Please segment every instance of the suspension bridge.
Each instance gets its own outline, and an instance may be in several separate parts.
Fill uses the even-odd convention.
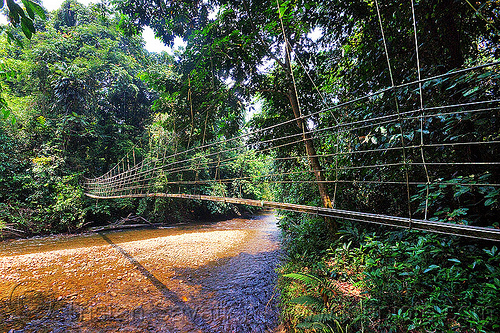
[[[498,155],[500,103],[498,81],[500,77],[500,61],[484,61],[465,68],[431,77],[421,77],[417,36],[415,28],[416,80],[399,84],[395,84],[381,18],[378,12],[391,85],[347,101],[336,101],[315,112],[303,113],[291,119],[265,127],[248,131],[238,136],[181,148],[179,136],[173,132],[168,143],[142,156],[135,147],[121,161],[100,177],[85,180],[85,194],[92,198],[103,199],[161,197],[247,205],[306,213],[333,218],[468,237],[481,240],[500,241],[500,228],[469,225],[458,218],[438,219],[440,206],[434,203],[444,196],[481,195],[491,198],[499,191],[500,160]],[[318,185],[326,187],[331,195],[331,204],[303,205],[296,202],[293,193],[299,187],[319,194]],[[372,193],[387,193],[387,197],[399,199],[407,206],[397,210],[366,203],[374,198]],[[281,191],[283,200],[275,201],[268,200],[247,189],[263,187]],[[267,165],[266,172],[249,174],[244,172],[245,166],[257,162]],[[347,196],[355,196],[360,204],[347,207],[344,203]],[[313,153],[304,147],[308,144],[317,147]],[[456,218],[466,213],[457,208]],[[283,172],[282,165],[294,166]],[[310,163],[315,158],[319,163]]]

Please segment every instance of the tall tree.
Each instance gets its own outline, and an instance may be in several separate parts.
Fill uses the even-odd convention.
[[[308,126],[302,117],[313,110],[301,107],[300,91],[293,82],[297,53],[306,58],[317,49],[309,34],[316,28],[321,27],[321,18],[317,15],[316,2],[296,2],[284,1],[271,4],[266,1],[217,1],[209,4],[201,1],[161,1],[159,7],[155,1],[137,1],[131,0],[117,2],[120,9],[137,25],[150,25],[164,42],[172,45],[175,36],[182,36],[187,42],[187,48],[183,58],[184,68],[188,74],[197,67],[210,68],[211,75],[215,75],[220,80],[231,80],[237,95],[246,101],[258,93],[267,98],[280,100],[284,98],[288,106],[290,118],[295,119],[302,136],[311,168],[316,178],[323,206],[331,207],[330,195],[324,183],[324,176]],[[273,73],[279,77],[278,84],[269,79],[269,71],[265,67],[272,68]],[[324,8],[328,11],[329,19],[336,17],[335,8]],[[208,13],[216,16],[210,20]],[[204,75],[203,80],[207,81],[208,77]]]
[[[1,80],[8,103],[18,120],[16,131],[3,122],[0,138],[1,153],[0,170],[9,166],[11,172],[0,175],[0,218],[9,223],[15,222],[28,232],[39,233],[66,230],[73,230],[87,218],[98,220],[117,211],[116,204],[93,205],[83,197],[79,181],[82,175],[91,176],[103,173],[141,140],[149,118],[151,106],[157,95],[137,76],[157,62],[144,48],[141,37],[126,38],[117,28],[118,19],[105,7],[98,5],[84,6],[73,0],[67,0],[61,9],[53,12],[50,19],[42,24],[40,31],[29,40],[22,38],[22,46],[7,43],[4,37],[0,44],[0,58],[7,72],[16,74],[4,75]],[[20,212],[28,212],[25,218],[20,217]]]
[[[23,7],[15,1],[0,1],[0,9],[3,9],[5,14],[8,16],[11,26],[4,26],[0,27],[0,34],[5,34],[9,43],[15,41],[18,45],[22,45],[21,39],[20,35],[14,32],[12,28],[20,27],[22,33],[26,38],[30,39],[37,30],[35,20],[37,16],[42,20],[46,20],[46,15],[44,10],[36,1],[26,0],[22,0]],[[11,111],[1,93],[1,88],[0,91],[0,119],[6,119],[11,115]],[[16,120],[16,117],[11,117],[13,124]]]

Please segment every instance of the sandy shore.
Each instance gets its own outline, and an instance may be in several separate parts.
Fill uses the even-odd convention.
[[[208,278],[212,286],[219,283],[226,288],[224,280],[211,281],[212,273],[223,274],[217,269],[227,262],[239,262],[240,257],[243,263],[229,269],[228,280],[235,279],[242,285],[249,284],[252,295],[240,290],[242,301],[251,303],[260,297],[264,297],[260,302],[262,310],[247,312],[261,317],[270,310],[267,306],[270,295],[264,296],[262,288],[252,286],[260,278],[273,272],[272,264],[259,261],[278,248],[278,244],[267,237],[269,225],[276,225],[272,217],[260,220],[235,219],[222,222],[203,230],[156,231],[152,230],[128,238],[127,234],[102,234],[97,238],[92,236],[91,246],[68,248],[67,242],[58,249],[26,254],[0,256],[0,332],[21,329],[25,332],[36,332],[41,325],[54,328],[64,327],[64,331],[105,332],[125,331],[130,332],[162,331],[169,332],[205,332],[199,327],[212,327],[212,332],[217,332],[218,322],[239,321],[233,315],[219,317],[219,311],[232,311],[233,304],[238,308],[238,299],[232,299],[233,292],[227,289],[227,299],[221,303],[212,295],[217,288],[207,293],[207,286],[204,282]],[[246,264],[254,266],[248,267],[250,276],[235,272],[246,268]],[[171,329],[164,330],[168,324]],[[266,293],[272,294],[272,289]]]
[[[83,248],[57,250],[39,253],[0,257],[0,321],[13,315],[35,317],[43,308],[43,304],[75,304],[91,314],[89,318],[95,317],[102,311],[118,311],[131,313],[139,307],[146,311],[154,306],[167,308],[175,303],[165,297],[165,292],[180,295],[180,300],[187,301],[198,293],[200,289],[180,279],[175,279],[177,269],[194,268],[207,265],[218,259],[237,254],[239,245],[243,243],[252,231],[240,230],[214,230],[216,231],[195,232],[128,242],[114,243],[111,237],[104,236],[110,244]],[[30,308],[19,304],[25,297],[36,297],[30,300]]]
[[[224,257],[224,253],[233,249],[243,242],[249,232],[240,230],[224,230],[220,231],[198,232],[120,243],[113,243],[112,238],[106,238],[113,244],[72,249],[66,249],[20,255],[0,257],[0,275],[3,279],[20,278],[23,272],[71,263],[75,264],[79,263],[84,265],[95,264],[99,265],[100,261],[107,259],[118,264],[125,260],[120,250],[121,249],[137,260],[156,262],[160,260],[166,264],[193,267],[205,264],[220,257]]]

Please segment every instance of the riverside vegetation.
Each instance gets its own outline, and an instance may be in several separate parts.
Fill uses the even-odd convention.
[[[205,218],[219,214],[232,214],[235,208],[215,204],[205,205],[195,202],[172,201],[167,199],[124,199],[112,201],[95,201],[85,197],[81,185],[83,176],[92,177],[104,173],[134,147],[141,147],[144,152],[164,149],[163,145],[184,122],[189,123],[184,110],[188,104],[186,91],[182,91],[183,76],[179,72],[179,63],[167,53],[150,53],[144,49],[144,42],[140,36],[126,36],[122,31],[124,24],[121,16],[103,4],[84,6],[75,1],[65,1],[59,10],[47,14],[46,21],[36,17],[33,23],[37,31],[30,39],[24,37],[20,28],[7,26],[0,45],[0,56],[2,71],[2,95],[5,102],[2,115],[6,120],[0,123],[0,225],[4,227],[4,233],[28,236],[62,232],[76,232],[86,226],[104,224],[134,212],[153,222]],[[221,111],[202,120],[206,122],[205,140],[209,140],[218,135],[233,135],[241,128],[243,110],[228,98],[220,102]],[[252,173],[265,166],[260,161],[240,167],[244,156],[221,170],[221,177],[248,172]],[[181,145],[188,145],[187,134],[179,131]],[[16,37],[17,43],[7,41],[9,35]],[[266,190],[246,188],[248,192]],[[141,149],[136,149],[139,159]],[[206,189],[208,195],[213,189]]]
[[[384,97],[323,113],[325,100],[344,102],[393,85],[417,80],[412,9],[414,3],[422,78],[470,67],[499,60],[500,4],[490,1],[427,0],[415,1],[278,1],[276,7],[267,1],[221,0],[206,2],[168,1],[157,9],[154,1],[115,0],[113,9],[103,5],[84,6],[68,0],[44,21],[35,19],[36,34],[29,40],[20,38],[23,46],[1,42],[3,95],[17,124],[2,123],[0,131],[0,218],[2,225],[30,234],[78,230],[88,223],[102,223],[134,211],[156,221],[163,221],[183,211],[222,214],[237,210],[233,206],[161,199],[125,199],[95,202],[84,197],[78,181],[82,175],[95,176],[102,174],[134,146],[144,147],[144,155],[176,136],[180,149],[235,136],[247,128],[259,129],[290,120],[290,126],[252,136],[249,142],[265,150],[269,138],[302,132],[299,113],[314,114],[309,125],[331,126],[339,120],[362,119],[394,113],[394,100],[402,107],[417,104],[417,94],[411,88],[389,91]],[[280,269],[281,317],[289,332],[494,332],[500,330],[500,252],[494,243],[410,230],[396,230],[353,222],[329,220],[293,213],[280,213],[285,259]],[[499,141],[500,133],[498,109],[485,113],[446,114],[423,122],[421,130],[403,132],[409,121],[378,127],[372,132],[339,133],[314,140],[314,147],[284,146],[273,149],[273,164],[264,159],[240,157],[239,162],[225,167],[223,178],[263,174],[270,170],[283,174],[282,181],[299,180],[295,172],[317,162],[326,172],[322,175],[300,175],[308,184],[274,184],[247,188],[248,197],[320,206],[335,195],[336,208],[394,215],[422,218],[427,207],[429,219],[443,222],[499,228],[499,188],[494,186],[467,186],[474,183],[499,184],[500,170],[494,163],[486,167],[443,165],[447,177],[438,180],[453,186],[434,185],[395,189],[383,184],[320,186],[322,178],[336,179],[337,162],[345,178],[368,178],[380,170],[359,171],[347,168],[355,164],[355,154],[315,162],[315,155],[330,153],[340,146],[384,150],[398,140],[409,146],[418,144],[423,131],[432,142]],[[464,73],[423,83],[426,101],[430,106],[499,99],[499,67],[484,67],[472,75]],[[424,152],[429,160],[447,162],[464,161],[489,163],[499,156],[498,144]],[[144,25],[150,26],[163,41],[171,46],[178,35],[186,41],[186,47],[174,55],[146,53],[138,33]],[[383,154],[362,155],[367,164],[376,165],[400,160],[401,154],[388,150]],[[245,124],[245,104],[259,97],[263,107]],[[400,180],[404,168],[383,169],[385,180]],[[200,187],[198,194],[231,193],[231,188]],[[388,71],[383,42],[387,41],[393,73]],[[406,169],[410,176],[423,176],[422,168]],[[409,153],[407,159],[418,162],[420,152]],[[381,36],[380,21],[384,27],[386,40]],[[243,161],[255,161],[242,170]],[[8,28],[14,36],[22,30]],[[288,48],[295,57],[286,57]]]

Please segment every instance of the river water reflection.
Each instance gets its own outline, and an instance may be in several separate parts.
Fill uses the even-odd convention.
[[[53,237],[0,243],[0,332],[116,332],[277,332],[278,313],[275,289],[276,275],[274,270],[279,262],[279,242],[275,216],[270,212],[250,218],[240,218],[209,224],[190,225],[165,229],[152,229],[105,233],[68,237]]]

